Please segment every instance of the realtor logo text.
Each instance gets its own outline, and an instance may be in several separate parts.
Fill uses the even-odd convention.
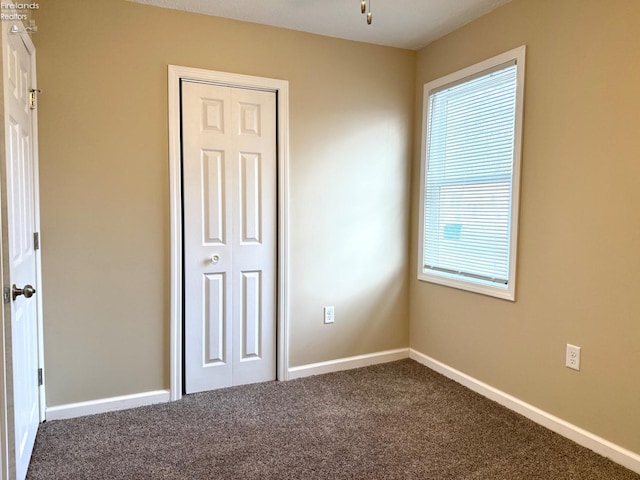
[[[39,3],[8,3],[0,2],[0,9],[5,10],[36,10],[40,8]]]

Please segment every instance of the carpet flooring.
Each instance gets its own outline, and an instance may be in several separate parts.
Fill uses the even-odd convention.
[[[27,478],[31,480],[50,479],[79,480],[119,479],[262,480],[312,479],[531,480],[640,480],[640,476],[514,413],[409,359],[380,365],[285,382],[271,382],[185,396],[181,401],[67,420],[46,422],[40,426]]]

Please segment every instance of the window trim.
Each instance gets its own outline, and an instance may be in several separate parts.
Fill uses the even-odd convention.
[[[524,45],[432,81],[425,84],[423,90],[421,163],[420,168],[420,206],[417,275],[418,280],[442,285],[504,299],[515,301],[519,208],[524,98],[525,66],[526,47]],[[424,272],[424,238],[426,177],[429,106],[429,95],[447,86],[466,81],[492,70],[510,63],[517,64],[516,83],[516,101],[514,135],[514,151],[510,218],[511,216],[509,255],[509,281],[506,288],[499,286],[487,285],[442,275],[437,275]]]

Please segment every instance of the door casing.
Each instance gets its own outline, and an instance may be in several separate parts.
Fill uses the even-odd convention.
[[[275,79],[169,65],[168,70],[168,107],[169,135],[171,242],[170,250],[171,280],[170,307],[170,397],[172,401],[182,398],[183,386],[183,334],[182,330],[183,306],[182,219],[181,128],[181,108],[180,85],[182,80],[207,83],[231,87],[264,90],[276,93],[277,136],[277,200],[278,204],[277,213],[278,218],[277,233],[277,356],[277,380],[288,380],[289,327],[288,323],[289,303],[289,232],[288,228],[289,220],[288,198],[289,190],[289,146],[288,131],[289,119],[288,96],[288,81]]]

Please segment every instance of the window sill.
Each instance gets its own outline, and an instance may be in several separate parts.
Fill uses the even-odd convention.
[[[419,271],[417,277],[419,281],[437,284],[458,289],[493,297],[514,302],[515,302],[515,287],[513,284],[506,287],[497,286],[462,280],[458,278],[454,278],[444,275],[437,275],[426,273]]]

